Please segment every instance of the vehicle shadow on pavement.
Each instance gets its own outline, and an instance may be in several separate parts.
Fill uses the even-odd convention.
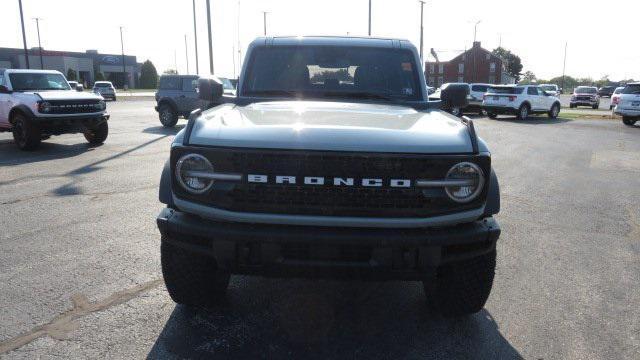
[[[96,146],[92,146],[87,143],[80,143],[70,145],[43,141],[35,151],[23,151],[18,149],[13,140],[0,140],[0,166],[14,165],[18,165],[38,162],[52,160],[62,159],[74,157],[93,150]]]
[[[143,133],[155,134],[166,135],[174,135],[176,134],[186,126],[185,124],[181,124],[174,127],[172,127],[156,126],[147,128],[143,130]]]
[[[148,355],[148,359],[171,358],[381,358],[499,358],[510,359],[522,357],[501,334],[497,325],[488,311],[484,310],[468,318],[452,320],[433,315],[427,310],[421,284],[414,282],[348,282],[301,280],[286,280],[234,277],[225,302],[212,309],[194,309],[177,305]]]
[[[568,119],[559,117],[555,119],[550,118],[545,116],[541,116],[539,117],[530,117],[525,120],[521,120],[514,117],[499,117],[493,120],[489,119],[489,121],[509,122],[521,124],[526,125],[539,125],[560,124],[569,122],[572,120]]]

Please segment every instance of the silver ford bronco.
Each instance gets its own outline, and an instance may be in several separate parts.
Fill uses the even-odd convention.
[[[407,40],[342,37],[278,37],[256,39],[249,47],[237,90],[237,96],[224,96],[222,83],[215,77],[199,79],[198,88],[200,99],[223,104],[204,111],[194,109],[185,128],[176,135],[160,181],[160,201],[166,205],[156,220],[161,233],[162,270],[167,289],[174,302],[195,306],[211,305],[224,296],[231,273],[264,276],[423,281],[429,307],[446,316],[462,316],[481,311],[491,290],[496,262],[496,242],[501,231],[493,216],[499,212],[500,203],[498,183],[486,144],[477,137],[472,120],[461,119],[439,110],[439,102],[429,102],[423,70],[415,47]],[[466,106],[468,90],[453,86],[441,97],[451,103]]]

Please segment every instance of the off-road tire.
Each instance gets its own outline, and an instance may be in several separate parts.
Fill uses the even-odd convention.
[[[160,105],[158,109],[159,119],[163,126],[168,128],[173,127],[177,124],[178,120],[178,115],[174,109],[170,105],[165,103]]]
[[[555,103],[551,108],[548,114],[548,117],[552,119],[556,119],[558,116],[560,112],[560,105],[557,103]]]
[[[87,141],[92,145],[99,145],[104,143],[107,139],[109,130],[107,121],[102,121],[98,126],[94,128],[88,129],[84,132],[84,136]]]
[[[623,123],[628,126],[633,126],[637,121],[637,119],[631,117],[625,116],[623,116]]]
[[[518,110],[517,117],[517,119],[522,120],[527,120],[530,114],[530,110],[529,105],[525,104],[522,104]],[[525,110],[526,108],[526,112]]]
[[[573,108],[571,109],[578,107],[574,104],[570,104],[570,108]]]
[[[496,264],[496,251],[494,250],[489,253],[475,258],[441,266],[437,271],[436,279],[423,282],[428,304],[431,310],[445,317],[460,317],[474,314],[483,308],[489,296],[493,282]]]
[[[596,104],[592,106],[592,109],[595,110],[599,109],[599,104]]]
[[[218,269],[215,261],[211,258],[187,251],[180,247],[168,243],[164,237],[161,244],[161,262],[164,281],[169,294],[175,303],[191,306],[204,307],[213,305],[220,301],[224,296],[229,283],[229,274]]]
[[[40,145],[42,138],[41,130],[37,124],[29,117],[19,112],[13,116],[12,123],[12,129],[14,141],[20,150],[29,151],[36,149]]]
[[[491,119],[496,119],[498,115],[496,114],[498,113],[489,113],[491,112],[487,113],[487,116]]]

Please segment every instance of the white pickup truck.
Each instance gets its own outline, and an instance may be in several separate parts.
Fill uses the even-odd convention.
[[[102,144],[108,136],[108,126],[107,121],[109,116],[106,112],[106,104],[100,95],[76,91],[72,89],[63,75],[59,71],[45,70],[0,69],[0,131],[12,131],[15,143],[21,150],[32,150],[38,147],[41,141],[53,135],[72,133],[83,133],[87,141],[92,144]]]
[[[494,119],[500,114],[514,115],[519,119],[523,120],[528,118],[530,114],[547,114],[551,118],[557,118],[561,107],[560,101],[557,97],[546,92],[536,85],[524,85],[520,86],[514,85],[496,85],[490,87],[484,97],[482,107],[487,113],[490,118]]]

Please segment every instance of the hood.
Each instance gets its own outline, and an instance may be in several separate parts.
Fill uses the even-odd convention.
[[[45,91],[33,92],[40,96],[44,100],[89,100],[102,99],[102,97],[98,95],[92,93],[75,91],[76,90],[58,90],[54,91]]]
[[[395,105],[333,102],[280,101],[274,102],[255,103],[245,106],[227,104],[219,106],[203,113],[194,125],[189,141],[191,145],[284,149],[297,149],[335,151],[390,152],[411,153],[472,153],[472,146],[467,127],[457,118],[438,110],[417,111],[413,108]],[[483,145],[479,151],[486,151]]]

